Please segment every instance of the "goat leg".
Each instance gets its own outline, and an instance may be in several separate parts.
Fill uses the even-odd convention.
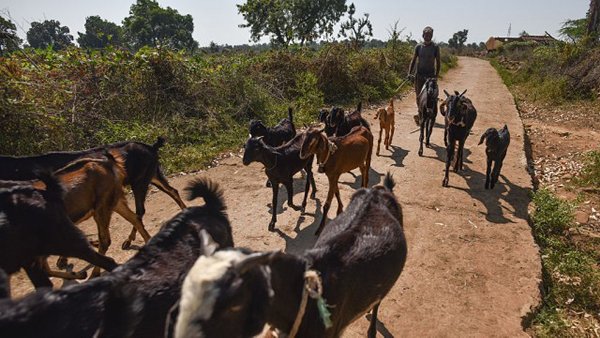
[[[382,135],[383,127],[379,129],[379,135],[377,149],[376,155],[379,156],[380,154],[380,147]]]
[[[301,210],[303,208],[302,207],[294,205],[293,200],[293,183],[294,182],[290,181],[283,184],[285,185],[288,197],[288,201],[287,202],[288,206],[297,211]]]
[[[392,145],[392,141],[395,129],[394,121],[392,121],[390,127],[390,133],[388,141],[388,146],[390,146]]]
[[[327,215],[334,195],[336,192],[337,183],[340,175],[335,175],[333,176],[328,176],[329,186],[328,195],[327,193],[327,198],[323,206],[323,212],[322,219],[318,228],[315,234],[317,237],[321,233],[325,225],[327,219]]]
[[[420,125],[420,131],[419,142],[420,144],[418,154],[420,156],[424,155],[423,154],[423,143],[424,135],[425,123],[424,119],[422,119]]]
[[[36,289],[47,287],[52,288],[53,285],[48,276],[44,268],[44,263],[41,261],[46,259],[46,257],[38,257],[29,265],[23,267],[30,280],[31,280]]]
[[[120,198],[115,207],[114,210],[116,212],[124,218],[134,226],[127,240],[123,242],[122,247],[123,251],[129,249],[131,245],[131,242],[135,239],[136,231],[140,233],[144,239],[147,243],[151,236],[149,234],[146,230],[141,220],[137,216],[129,207],[124,197]]]
[[[277,220],[276,216],[277,212],[277,202],[278,196],[279,184],[280,183],[271,181],[272,187],[272,194],[273,192],[272,201],[272,218],[269,224],[268,229],[270,231],[274,231],[275,229],[275,224]]]
[[[492,162],[491,158],[488,158],[487,161],[486,172],[485,189],[489,189],[490,187],[490,177]]]
[[[445,174],[442,185],[444,187],[448,187],[449,177],[449,172],[450,164],[453,159],[454,153],[454,140],[450,140],[446,150],[447,155],[446,157]]]
[[[498,181],[499,176],[501,168],[502,168],[502,161],[495,161],[494,167],[492,171],[491,182],[490,188],[493,189],[495,185]]]
[[[378,314],[378,310],[380,303],[379,301],[373,308],[369,327],[367,333],[367,337],[370,338],[375,338],[377,332],[376,327],[378,319],[377,320]]]

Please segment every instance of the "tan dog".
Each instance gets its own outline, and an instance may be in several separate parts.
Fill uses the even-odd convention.
[[[382,132],[385,129],[385,135],[384,144],[387,150],[389,150],[393,136],[395,128],[394,110],[393,101],[393,97],[389,102],[388,106],[384,109],[385,108],[379,108],[376,113],[375,118],[380,120],[380,127],[377,151],[376,153],[379,157]]]

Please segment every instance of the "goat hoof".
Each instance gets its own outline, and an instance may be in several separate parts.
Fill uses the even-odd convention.
[[[273,222],[269,224],[268,229],[269,231],[274,232],[275,230],[275,223]]]
[[[98,248],[99,246],[99,240],[90,240],[89,242],[91,246]]]
[[[121,247],[123,251],[124,250],[129,250],[131,247],[131,241],[129,240],[127,240],[123,242]]]
[[[290,203],[289,207],[296,211],[298,211],[302,209],[302,207],[291,204]]]
[[[418,153],[419,156],[423,156],[423,151],[421,150],[419,150]]]
[[[272,185],[269,179],[268,181],[267,179],[266,186],[268,188],[272,187]]]
[[[86,279],[87,277],[87,273],[84,269],[84,271],[74,272],[73,274],[73,278],[76,279]]]
[[[448,179],[444,179],[442,183],[443,188],[444,187],[448,187]]]

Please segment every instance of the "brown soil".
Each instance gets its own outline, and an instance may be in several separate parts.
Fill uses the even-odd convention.
[[[370,185],[380,184],[385,173],[391,171],[397,183],[396,194],[404,210],[404,225],[409,247],[409,254],[405,269],[393,290],[384,300],[380,309],[379,333],[385,336],[526,336],[521,322],[539,302],[540,258],[527,221],[531,179],[528,173],[524,147],[524,129],[511,95],[488,62],[472,58],[460,58],[459,66],[448,73],[440,83],[440,88],[451,91],[468,89],[467,95],[471,98],[479,113],[473,132],[466,144],[466,171],[458,175],[451,172],[449,188],[442,188],[444,150],[440,116],[432,137],[433,149],[425,149],[424,158],[417,155],[418,139],[413,118],[415,111],[414,94],[396,103],[396,130],[391,151],[382,150],[382,157],[374,156],[370,173]],[[267,232],[270,215],[271,190],[265,187],[265,176],[261,165],[242,166],[239,152],[220,161],[219,165],[206,171],[170,178],[171,183],[180,191],[193,177],[206,176],[220,183],[224,191],[236,245],[259,250],[282,250],[297,253],[313,245],[316,239],[313,234],[322,215],[321,210],[327,191],[326,177],[317,173],[317,200],[310,200],[305,214],[287,208],[284,188],[279,197],[277,232]],[[476,146],[480,135],[489,127],[502,127],[506,122],[511,132],[512,139],[499,184],[492,192],[484,190],[485,157],[484,146]],[[179,212],[176,204],[163,193],[151,193],[147,201],[145,223],[150,233],[156,233],[162,223]],[[111,227],[113,244],[108,254],[122,263],[136,251],[121,251],[120,246],[132,227],[119,217],[114,217]],[[346,202],[361,182],[356,170],[354,174],[344,174],[339,181],[342,198]],[[350,326],[344,337],[364,337],[369,323],[364,316]],[[19,296],[31,291],[30,283],[22,273],[13,278],[13,294]],[[379,125],[374,119],[374,110],[366,110],[363,114],[370,120],[377,139]],[[299,174],[295,182],[296,202],[300,201],[303,184]],[[95,225],[87,221],[82,227],[91,238],[96,238]],[[139,246],[144,243],[139,239],[134,243]]]

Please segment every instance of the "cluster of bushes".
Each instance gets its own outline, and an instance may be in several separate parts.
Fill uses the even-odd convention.
[[[162,153],[168,172],[198,169],[220,152],[239,147],[247,133],[247,124],[250,118],[260,118],[272,125],[286,115],[288,105],[294,107],[296,123],[313,122],[321,106],[332,104],[354,106],[359,100],[373,102],[392,97],[406,73],[413,48],[404,42],[389,47],[355,51],[344,44],[331,44],[319,49],[273,50],[264,52],[214,53],[191,55],[164,49],[143,48],[136,52],[110,48],[94,51],[72,48],[58,52],[47,49],[14,53],[0,60],[0,150],[2,154],[23,155],[58,150],[80,149],[123,140],[136,140],[152,143],[159,134],[167,137],[168,145]]]
[[[542,100],[549,103],[560,103],[577,100],[595,100],[598,96],[600,89],[600,48],[587,45],[583,42],[571,43],[560,41],[547,45],[541,45],[531,42],[513,42],[502,46],[494,55],[492,61],[494,65],[501,69],[501,74],[507,84],[525,87],[524,95],[534,100]]]

